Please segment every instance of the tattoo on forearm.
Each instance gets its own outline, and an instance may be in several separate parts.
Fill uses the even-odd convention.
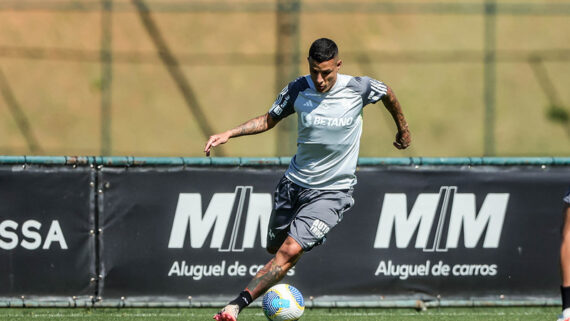
[[[402,109],[399,103],[399,102],[393,94],[392,93],[386,102],[385,101],[385,106],[391,114],[399,129],[406,129],[407,127],[407,123],[403,114]]]
[[[403,114],[400,108],[398,108],[394,114],[393,113],[395,121],[396,120],[399,129],[406,129],[407,127],[407,123]]]
[[[267,122],[266,117],[267,116],[263,115],[252,119],[241,125],[236,128],[236,136],[239,136],[253,134],[261,132],[267,129]]]

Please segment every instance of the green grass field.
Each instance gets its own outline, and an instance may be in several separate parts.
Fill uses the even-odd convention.
[[[318,321],[325,320],[344,321],[367,320],[398,321],[415,320],[429,321],[433,320],[444,321],[458,320],[467,321],[476,320],[499,321],[526,321],[555,320],[560,308],[554,307],[520,307],[498,308],[451,308],[431,309],[421,312],[411,309],[329,309],[323,308],[307,309],[301,319],[303,321]],[[210,320],[217,310],[208,308],[184,309],[180,308],[140,309],[124,308],[120,309],[108,308],[85,309],[79,308],[74,309],[46,308],[6,308],[0,310],[0,320],[64,320],[68,321],[75,320],[90,320],[123,321],[138,320],[151,321]],[[262,321],[266,319],[259,308],[250,308],[243,311],[239,320]]]

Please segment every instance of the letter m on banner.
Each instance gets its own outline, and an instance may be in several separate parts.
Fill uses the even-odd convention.
[[[237,186],[234,193],[215,193],[212,197],[205,212],[202,209],[202,198],[200,193],[180,193],[174,219],[169,240],[168,248],[183,248],[185,240],[189,233],[190,244],[191,248],[202,248],[207,238],[211,234],[210,248],[215,248],[224,252],[230,251],[239,252],[247,248],[253,248],[258,230],[260,236],[261,246],[266,247],[266,236],[272,206],[270,193],[252,193],[253,188],[249,186]]]
[[[416,234],[415,248],[421,248],[426,252],[439,251],[443,252],[451,248],[457,248],[462,231],[465,248],[475,248],[484,234],[483,248],[497,248],[501,235],[509,197],[509,193],[491,193],[487,194],[477,213],[475,193],[457,193],[457,186],[442,186],[439,193],[420,193],[408,214],[406,194],[392,193],[386,193],[384,199],[374,244],[374,248],[388,248],[393,232],[397,248],[407,248]]]

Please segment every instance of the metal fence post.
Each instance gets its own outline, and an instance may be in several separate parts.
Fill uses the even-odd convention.
[[[102,0],[101,17],[101,48],[100,52],[101,66],[101,82],[100,86],[101,94],[101,155],[110,155],[112,150],[111,131],[111,116],[112,94],[111,88],[112,80],[112,12],[113,4],[112,0]]]
[[[496,16],[497,6],[495,0],[488,0],[485,2],[484,19],[484,102],[485,106],[484,119],[484,156],[495,156],[495,112],[496,90]]]
[[[278,93],[291,81],[298,77],[300,72],[299,67],[300,55],[299,38],[300,21],[299,16],[301,0],[277,0],[277,28],[275,65],[276,67],[276,93]],[[288,117],[280,122],[277,126],[276,156],[291,156],[295,153],[296,147],[296,117]]]

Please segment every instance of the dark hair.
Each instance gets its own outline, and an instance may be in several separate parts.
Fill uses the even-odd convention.
[[[311,46],[309,50],[309,57],[319,63],[335,58],[338,54],[338,48],[336,44],[333,40],[326,38],[321,38],[314,41]]]

